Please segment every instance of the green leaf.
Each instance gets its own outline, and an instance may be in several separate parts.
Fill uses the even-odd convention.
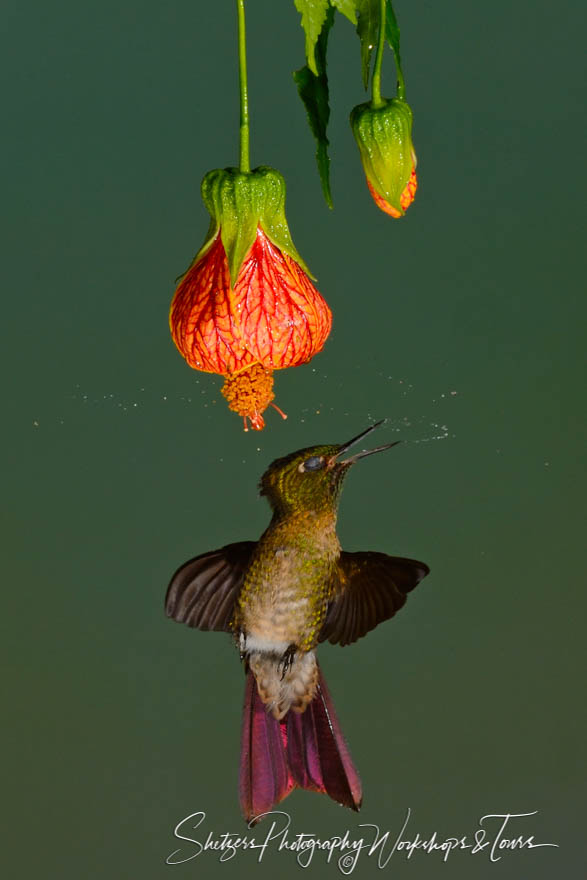
[[[357,21],[356,12],[357,0],[330,0],[332,6],[333,6],[349,20],[352,24],[356,25]]]
[[[366,90],[368,86],[372,52],[377,42],[379,32],[380,18],[380,5],[379,0],[357,0],[357,10],[358,14],[357,31],[360,40],[362,75],[364,87]]]
[[[327,135],[327,127],[330,115],[328,82],[326,67],[327,46],[329,33],[334,21],[334,9],[329,7],[321,33],[317,41],[315,56],[318,73],[314,74],[308,65],[294,72],[293,76],[301,99],[306,109],[309,126],[317,144],[316,159],[324,197],[329,207],[333,207],[330,185],[330,159],[328,153],[329,141]]]
[[[396,57],[398,64],[401,64],[400,49],[400,31],[391,0],[386,0],[386,37]]]
[[[308,67],[315,76],[319,75],[318,69],[315,56],[315,49],[318,38],[323,28],[328,13],[330,8],[329,4],[329,0],[294,0],[296,9],[302,14],[301,25],[305,33],[305,50]]]
[[[404,84],[403,74],[401,65],[400,42],[400,31],[391,0],[386,0],[386,37],[394,53],[397,71],[398,83],[398,95],[403,98]]]

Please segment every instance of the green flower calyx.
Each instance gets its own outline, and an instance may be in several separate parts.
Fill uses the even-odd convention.
[[[202,181],[201,190],[204,203],[211,216],[211,222],[204,244],[196,256],[194,262],[201,258],[216,238],[219,230],[229,266],[231,285],[234,287],[244,260],[255,240],[259,226],[273,244],[297,262],[308,275],[312,277],[307,267],[299,255],[293,243],[285,215],[285,200],[286,188],[284,178],[278,171],[266,166],[260,166],[250,172],[243,172],[236,168],[216,169],[207,173]]]

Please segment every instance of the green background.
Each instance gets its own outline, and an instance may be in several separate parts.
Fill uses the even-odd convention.
[[[485,855],[394,857],[385,870],[403,878],[580,877],[584,765],[584,620],[582,550],[584,258],[584,5],[577,2],[397,2],[421,183],[415,203],[401,222],[387,217],[370,202],[348,124],[348,111],[363,99],[358,50],[352,26],[340,17],[331,37],[333,213],[325,208],[314,166],[314,148],[290,73],[303,64],[303,37],[293,3],[249,0],[248,13],[253,164],[274,164],[287,178],[289,228],[335,314],[332,337],[311,365],[277,374],[277,403],[290,414],[286,423],[270,411],[265,432],[245,434],[219,394],[219,379],[189,370],[170,341],[166,318],[176,276],[185,269],[208,229],[198,185],[207,169],[236,163],[238,116],[233,3],[161,2],[5,2],[3,9],[4,327],[4,671],[6,675],[4,804],[10,828],[2,853],[11,877],[114,878],[301,876],[292,854],[269,852],[260,865],[249,851],[222,865],[212,853],[178,867],[165,866],[175,824],[192,812],[207,811],[206,832],[243,831],[235,788],[243,676],[229,638],[195,632],[168,622],[161,607],[169,576],[184,559],[225,543],[259,536],[269,514],[255,487],[269,461],[300,446],[346,440],[377,418],[388,418],[376,441],[404,440],[398,448],[357,465],[344,488],[339,522],[342,545],[419,557],[433,569],[399,616],[349,649],[323,646],[320,658],[364,785],[364,808],[358,816],[317,795],[296,791],[285,803],[296,832],[361,837],[360,822],[376,823],[395,837],[410,806],[412,833],[471,836],[484,813],[539,811],[514,829],[561,847],[511,853],[493,865]],[[363,855],[353,876],[379,876],[375,859]],[[318,853],[308,871],[339,876]],[[389,95],[394,79],[388,54],[383,79]]]

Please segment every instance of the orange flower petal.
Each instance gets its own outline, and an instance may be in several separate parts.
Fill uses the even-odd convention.
[[[234,291],[234,307],[239,318],[241,331],[248,351],[265,367],[280,368],[298,365],[309,361],[323,346],[331,328],[332,316],[329,308],[306,274],[293,259],[279,251],[259,228],[254,243],[242,266]]]
[[[411,172],[410,178],[400,198],[400,204],[404,212],[414,200],[417,188],[417,178],[415,165]],[[376,204],[381,210],[395,218],[399,218],[403,215],[373,188],[368,179],[367,182],[369,190]]]
[[[230,279],[227,260],[219,233],[213,244],[197,263],[190,268],[179,284],[172,302],[170,316],[170,325],[173,338],[179,350],[190,366],[203,371],[223,374],[236,372],[254,363],[255,358],[248,352],[231,305]]]
[[[415,165],[413,165],[410,178],[400,198],[400,202],[401,206],[404,211],[409,207],[414,200],[418,184]]]
[[[196,369],[230,375],[239,372],[255,363],[274,369],[297,365],[307,362],[323,347],[331,327],[332,316],[329,308],[306,274],[295,261],[272,244],[260,228],[257,237],[243,263],[234,290],[231,291],[227,260],[219,234],[210,248],[196,264],[190,268],[178,286],[171,306],[170,323],[174,341],[187,362]]]

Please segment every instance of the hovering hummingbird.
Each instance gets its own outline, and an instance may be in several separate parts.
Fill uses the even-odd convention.
[[[297,787],[325,793],[339,803],[358,811],[362,801],[362,785],[349,753],[316,657],[317,644],[324,641],[347,646],[392,616],[404,605],[408,594],[430,571],[425,563],[375,552],[342,552],[336,533],[337,508],[343,480],[354,462],[393,447],[400,441],[343,457],[347,451],[380,425],[382,420],[342,445],[324,445],[305,448],[273,462],[261,478],[260,493],[268,499],[274,516],[260,540],[234,543],[192,559],[178,569],[167,587],[166,615],[193,628],[230,632],[238,644],[246,675],[242,728],[239,785],[240,806],[249,823],[273,807]]]

